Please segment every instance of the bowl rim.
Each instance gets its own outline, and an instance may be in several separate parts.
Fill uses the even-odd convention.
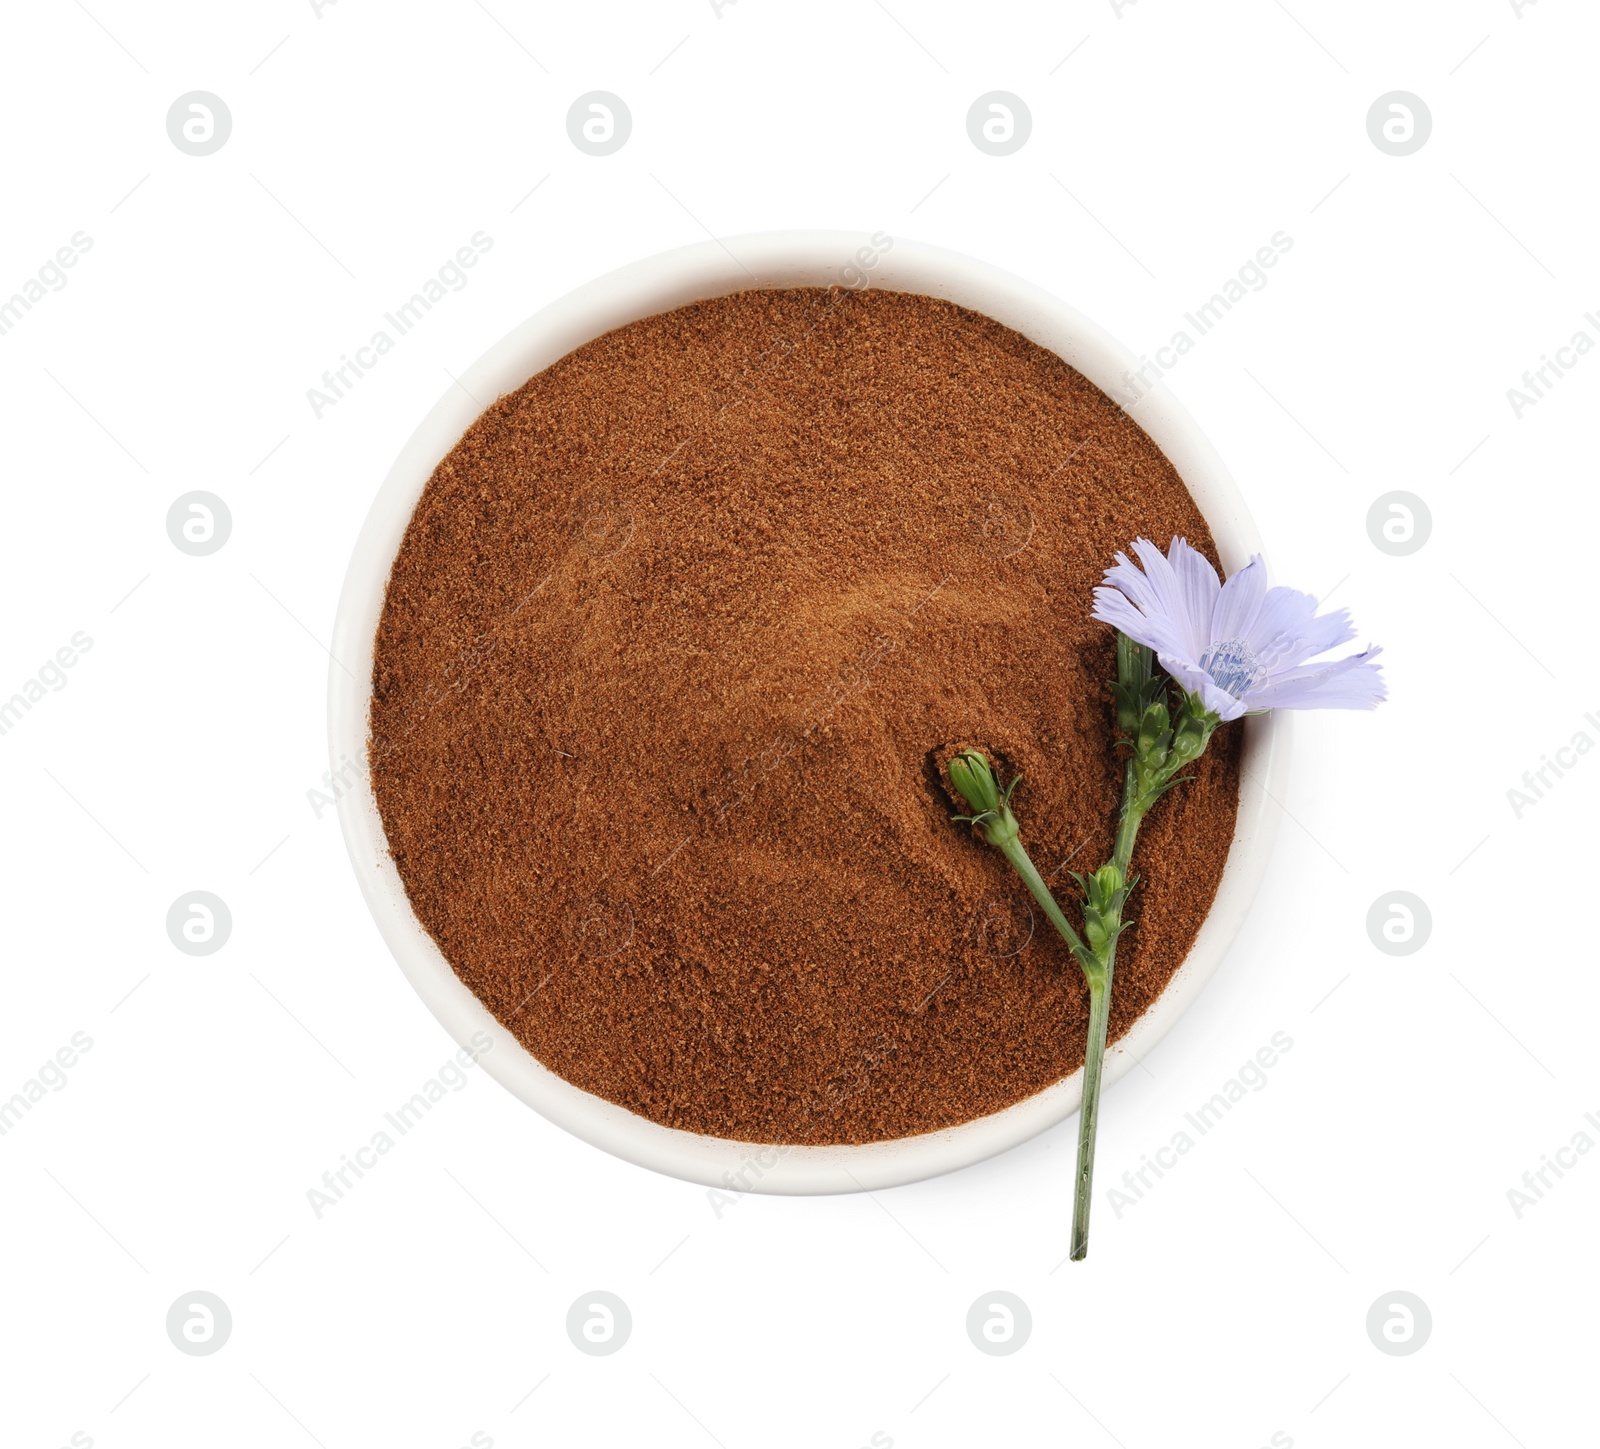
[[[337,798],[340,826],[365,900],[401,971],[445,1030],[512,1094],[578,1138],[637,1165],[723,1191],[792,1194],[857,1192],[908,1184],[975,1164],[1032,1138],[1076,1112],[1081,1100],[1082,1069],[1002,1111],[928,1134],[863,1145],[804,1146],[740,1142],[669,1128],[574,1086],[539,1063],[461,981],[413,913],[388,847],[366,764],[373,647],[390,570],[412,511],[434,469],[486,406],[577,347],[619,326],[700,300],[752,289],[808,285],[868,286],[940,297],[989,316],[1049,349],[1123,404],[1178,471],[1212,530],[1226,573],[1263,550],[1241,495],[1207,437],[1161,381],[1129,405],[1129,377],[1141,361],[1090,319],[1031,282],[959,252],[878,232],[774,231],[710,240],[643,258],[592,280],[535,313],[494,343],[442,396],[403,445],[372,503],[355,544],[338,605],[329,675],[328,724],[331,759],[357,762],[357,784]],[[1268,864],[1289,767],[1287,721],[1277,712],[1246,720],[1237,825],[1214,902],[1190,951],[1161,994],[1108,1053],[1104,1082],[1114,1084],[1171,1029],[1212,977],[1245,918]]]

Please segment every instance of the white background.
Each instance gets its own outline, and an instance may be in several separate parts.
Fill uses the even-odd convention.
[[[1599,1152],[1585,1156],[1518,1218],[1506,1194],[1598,1114],[1591,753],[1517,819],[1506,792],[1600,713],[1592,670],[1594,467],[1589,435],[1600,357],[1587,357],[1518,420],[1505,393],[1596,308],[1593,70],[1600,20],[1577,0],[1335,3],[1323,0],[958,5],[874,0],[538,6],[523,0],[219,4],[55,0],[7,12],[2,296],[82,230],[94,246],[0,343],[6,497],[0,696],[9,697],[80,629],[94,646],[0,741],[6,916],[0,1095],[15,1091],[78,1030],[94,1045],[0,1143],[5,1444],[417,1446],[508,1445],[1116,1445],[1567,1445],[1591,1440]],[[1092,1256],[1064,1266],[1075,1123],[957,1176],[870,1197],[708,1203],[706,1191],[621,1164],[548,1126],[479,1072],[319,1221],[306,1193],[454,1051],[392,964],[358,895],[333,814],[307,802],[324,771],[325,646],[349,549],[380,478],[425,409],[486,346],[547,301],[627,260],[695,240],[792,225],[881,230],[965,250],[1052,289],[1144,352],[1281,229],[1294,249],[1170,378],[1239,479],[1281,580],[1333,597],[1385,648],[1393,699],[1377,714],[1303,717],[1276,859],[1250,923],[1196,1009],[1105,1101]],[[495,246],[449,299],[318,421],[305,392],[478,230]],[[1120,1217],[1106,1194],[1278,1030],[1294,1041],[1265,1084]],[[622,1352],[587,1358],[565,1336],[567,1306],[591,1288],[620,1294],[635,1320]],[[584,156],[567,140],[567,106],[594,88],[625,98],[635,130],[614,156]],[[220,553],[194,559],[167,540],[167,507],[193,488],[225,498],[234,530]],[[963,1328],[969,1304],[1001,1288],[1030,1305],[1032,1338],[1011,1357],[980,1355]],[[165,934],[168,905],[197,888],[229,903],[233,935],[215,956],[181,955]],[[1034,117],[1028,145],[997,160],[968,142],[967,107],[996,88],[1022,96]],[[221,1296],[235,1325],[215,1356],[182,1355],[165,1335],[168,1305],[195,1288]],[[1368,540],[1368,506],[1396,487],[1426,499],[1434,531],[1420,552],[1391,558]],[[1414,956],[1383,955],[1366,935],[1368,906],[1395,888],[1428,902],[1433,935]],[[1368,106],[1396,88],[1425,98],[1434,130],[1420,152],[1395,159],[1368,140]],[[167,139],[167,108],[195,88],[220,94],[234,117],[227,145],[197,159]],[[1434,1322],[1421,1352],[1389,1357],[1367,1338],[1368,1306],[1394,1289],[1421,1296]]]

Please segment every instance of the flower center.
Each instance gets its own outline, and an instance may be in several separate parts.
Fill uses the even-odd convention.
[[[1214,643],[1200,656],[1199,665],[1222,690],[1237,699],[1243,697],[1265,675],[1265,668],[1248,645],[1241,640],[1235,639]]]

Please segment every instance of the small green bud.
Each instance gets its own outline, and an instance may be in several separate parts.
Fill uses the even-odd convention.
[[[1116,707],[1116,722],[1119,733],[1123,738],[1132,739],[1137,735],[1140,719],[1139,705],[1137,699],[1120,687],[1114,687],[1114,692]]]
[[[1101,912],[1113,912],[1119,907],[1123,885],[1123,876],[1114,863],[1108,863],[1088,877],[1089,901],[1092,907]]]
[[[988,759],[980,752],[968,749],[959,753],[948,763],[948,773],[952,786],[976,817],[988,812],[997,811],[1004,801]]]
[[[1094,955],[1103,960],[1108,950],[1124,929],[1121,913],[1129,889],[1121,871],[1111,862],[1092,873],[1076,877],[1083,892],[1084,939]]]
[[[1181,768],[1199,757],[1205,750],[1212,734],[1221,722],[1219,717],[1207,709],[1198,695],[1185,694],[1179,713],[1171,748],[1174,768]]]
[[[1014,777],[1004,791],[1000,788],[988,759],[978,750],[963,750],[950,760],[947,768],[952,787],[973,813],[969,816],[955,818],[968,820],[988,843],[1002,849],[1008,848],[1019,836],[1020,828],[1009,807],[1009,799],[1021,777]]]
[[[1163,699],[1156,699],[1148,704],[1143,713],[1135,743],[1136,754],[1149,758],[1151,764],[1159,765],[1166,754],[1170,736],[1171,717],[1168,707]]]
[[[1166,687],[1164,677],[1157,675],[1153,650],[1135,642],[1119,631],[1116,637],[1117,677],[1112,686],[1116,709],[1117,726],[1123,738],[1138,749],[1148,710],[1153,703],[1164,703]],[[1156,730],[1158,734],[1164,729],[1163,725]]]

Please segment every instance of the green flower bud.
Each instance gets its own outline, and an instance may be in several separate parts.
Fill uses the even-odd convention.
[[[1141,719],[1135,744],[1137,754],[1148,759],[1152,765],[1158,766],[1166,756],[1170,735],[1171,716],[1168,707],[1163,699],[1157,699],[1148,704]]]
[[[1128,893],[1128,888],[1122,873],[1113,862],[1092,873],[1076,877],[1083,892],[1084,939],[1093,953],[1102,959],[1124,929],[1120,913]]]
[[[968,820],[987,842],[1003,850],[1007,849],[1019,838],[1020,828],[1007,802],[1021,777],[1017,775],[1002,791],[986,756],[975,750],[964,750],[953,758],[947,768],[952,787],[973,813],[969,816],[955,818]]]
[[[998,810],[1005,801],[988,760],[981,752],[969,749],[961,752],[951,759],[948,765],[948,773],[952,786],[976,817]]]
[[[1205,750],[1212,734],[1221,722],[1219,716],[1207,710],[1199,695],[1185,694],[1174,732],[1171,749],[1174,768],[1181,768],[1199,757]]]

